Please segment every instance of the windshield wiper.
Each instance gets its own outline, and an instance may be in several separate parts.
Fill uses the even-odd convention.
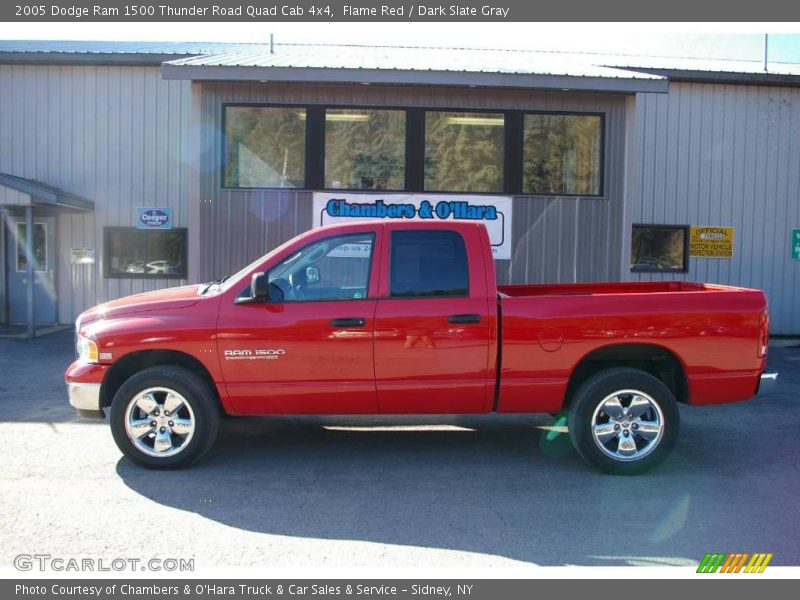
[[[219,285],[225,281],[231,276],[226,275],[214,281],[209,283],[204,287],[200,293],[202,295],[209,291],[213,287]]]

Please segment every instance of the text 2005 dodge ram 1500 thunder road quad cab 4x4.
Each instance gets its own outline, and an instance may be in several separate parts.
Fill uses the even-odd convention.
[[[112,434],[120,449],[135,462],[151,467],[179,467],[195,462],[213,445],[221,415],[554,413],[567,409],[570,438],[580,455],[593,466],[614,473],[640,473],[660,463],[674,446],[679,428],[678,402],[703,405],[747,400],[777,376],[764,372],[768,333],[767,303],[763,291],[683,282],[497,286],[489,238],[483,225],[463,222],[372,222],[320,228],[300,235],[225,280],[146,293],[105,303],[83,313],[76,323],[79,358],[65,372],[71,403],[84,416],[101,416],[109,406]]]

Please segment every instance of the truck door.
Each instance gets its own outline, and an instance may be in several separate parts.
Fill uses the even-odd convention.
[[[379,408],[382,413],[456,413],[485,412],[491,404],[487,400],[490,337],[489,308],[480,237],[477,226],[450,226],[445,229],[421,228],[409,223],[388,229],[384,238],[384,255],[389,254],[382,262],[381,289],[375,315],[375,369]]]
[[[223,299],[218,326],[218,350],[228,395],[239,414],[330,414],[377,413],[373,360],[373,329],[379,267],[377,257],[381,232],[380,226],[366,225],[365,231],[327,237],[314,241],[280,261],[267,272],[269,285],[278,290],[283,300],[241,305]],[[250,294],[247,285],[238,294]]]

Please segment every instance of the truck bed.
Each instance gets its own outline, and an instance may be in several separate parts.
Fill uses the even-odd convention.
[[[713,404],[750,398],[755,392],[763,366],[763,358],[757,357],[760,319],[766,308],[766,300],[762,291],[736,287],[676,281],[642,282],[498,286],[502,348],[499,412],[554,412],[560,409],[571,376],[576,366],[601,349],[624,354],[626,360],[646,360],[653,351],[670,353],[680,365],[688,385],[685,400],[691,404]]]
[[[640,294],[682,292],[709,292],[736,291],[743,288],[679,281],[664,281],[662,282],[637,282],[603,283],[553,284],[529,285],[498,285],[498,292],[501,296],[511,297],[562,296],[624,294]]]

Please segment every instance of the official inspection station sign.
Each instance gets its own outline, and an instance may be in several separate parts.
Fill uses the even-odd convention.
[[[734,227],[692,226],[690,230],[690,256],[708,258],[725,258],[729,259],[733,257],[734,239]]]
[[[95,248],[71,248],[71,264],[95,264]]]
[[[494,259],[511,259],[512,198],[508,196],[459,195],[393,194],[386,195],[355,193],[316,192],[313,196],[313,227],[357,221],[382,220],[400,221],[413,220],[433,221],[464,220],[484,223],[488,230]]]

